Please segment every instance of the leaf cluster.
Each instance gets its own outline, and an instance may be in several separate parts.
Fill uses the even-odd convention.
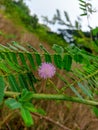
[[[89,16],[89,14],[91,14],[95,12],[97,12],[92,8],[92,4],[91,3],[86,1],[87,0],[79,0],[80,9],[84,12],[80,15],[83,16]]]
[[[49,53],[46,48],[42,45],[40,45],[40,49],[42,50],[42,53],[39,53],[34,47],[30,45],[28,46],[29,48],[27,49],[15,42],[12,43],[14,44],[8,44],[8,46],[6,46],[0,45],[0,103],[2,103],[4,99],[5,95],[6,96],[16,97],[14,98],[8,98],[5,102],[10,108],[15,109],[19,109],[21,113],[23,119],[26,125],[29,126],[33,124],[33,121],[30,114],[33,110],[37,112],[37,110],[33,107],[31,102],[33,95],[33,93],[38,96],[41,100],[41,97],[36,90],[34,84],[39,82],[39,77],[35,77],[35,71],[36,73],[39,66],[40,66],[42,62],[53,63],[58,70],[63,70],[64,74],[62,76],[61,74],[57,72],[57,77],[64,82],[65,86],[62,86],[62,88],[58,88],[54,87],[53,89],[57,89],[56,94],[64,94],[66,98],[65,92],[66,94],[66,89],[70,89],[77,98],[78,96],[78,100],[80,100],[84,102],[87,98],[93,101],[95,101],[94,97],[97,93],[98,82],[98,67],[97,65],[98,61],[98,57],[79,49],[79,48],[75,47],[71,47],[63,48],[62,47],[55,44],[54,44],[53,48],[54,52],[53,54]],[[73,66],[76,65],[76,67]],[[45,95],[44,98],[45,100]]]

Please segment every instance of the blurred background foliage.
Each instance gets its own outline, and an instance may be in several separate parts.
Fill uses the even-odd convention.
[[[98,30],[97,26],[95,29],[90,28],[90,31],[84,32],[82,31],[80,19],[79,18],[75,21],[74,25],[72,24],[67,12],[65,11],[64,10],[64,15],[65,19],[62,18],[59,10],[56,10],[56,15],[55,13],[52,20],[50,20],[44,16],[42,17],[43,19],[47,24],[45,25],[44,24],[40,24],[38,18],[36,14],[31,15],[30,12],[29,8],[27,6],[24,2],[23,0],[17,0],[19,1],[11,0],[2,0],[4,1],[0,1],[0,12],[4,14],[5,16],[13,21],[16,26],[20,26],[26,30],[38,36],[41,41],[49,43],[51,45],[55,44],[54,43],[62,46],[73,45],[77,46],[82,49],[86,50],[92,53],[98,53]],[[58,31],[56,32],[51,31],[51,30],[47,25],[50,24],[54,24],[57,23],[60,25],[63,25],[65,29],[62,29],[58,27]],[[84,12],[83,12],[84,13],[80,15],[84,16],[88,14]],[[84,11],[87,9],[83,8],[82,9]],[[81,0],[80,2],[80,8],[81,8]],[[85,6],[82,5],[84,8]],[[85,4],[84,2],[83,4]],[[89,24],[88,26],[90,26]]]
[[[56,33],[52,33],[52,35],[49,35],[50,29],[48,26],[41,24],[37,21],[39,21],[37,15],[35,14],[31,16],[30,14],[30,10],[29,9],[26,5],[23,0],[20,0],[16,2],[17,1],[11,0],[2,0],[4,1],[0,1],[0,12],[4,14],[7,18],[11,19],[17,27],[18,25],[25,29],[26,30],[33,33],[37,35],[37,38],[38,36],[40,40],[48,43],[51,45],[53,45],[55,43],[60,45],[65,46],[67,42],[63,39],[65,38],[58,36],[60,35]]]

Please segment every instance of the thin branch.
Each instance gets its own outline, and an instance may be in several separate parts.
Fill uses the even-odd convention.
[[[67,96],[63,94],[51,94],[37,93],[32,93],[32,99],[42,100],[40,99],[45,100],[59,100],[73,102],[84,104],[94,106],[98,106],[98,102],[93,100],[81,99],[76,97],[68,96]],[[20,95],[21,94],[17,92],[13,93],[15,92],[7,92],[9,91],[5,92],[5,95],[11,97],[16,97]]]
[[[73,130],[63,125],[57,121],[55,121],[49,117],[41,115],[37,113],[32,113],[32,115],[36,116],[47,121],[52,123],[59,127],[63,130]]]

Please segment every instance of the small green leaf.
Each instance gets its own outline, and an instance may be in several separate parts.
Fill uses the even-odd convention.
[[[92,93],[90,89],[84,86],[80,83],[78,83],[78,85],[81,89],[83,93],[87,95],[88,97],[93,98]]]
[[[46,113],[42,108],[38,108],[37,110],[37,114],[38,113],[42,115],[46,115]]]
[[[33,92],[36,92],[36,90],[34,86],[35,81],[36,83],[35,79],[36,79],[33,74],[34,73],[27,73],[27,79],[29,84],[32,88]]]
[[[19,101],[24,102],[30,101],[32,98],[33,92],[27,91],[29,90],[24,89],[22,92],[21,97],[19,100]]]
[[[6,105],[13,110],[16,109],[20,108],[21,106],[21,104],[14,99],[7,99],[5,102]]]
[[[36,70],[36,68],[33,57],[32,55],[28,53],[27,56],[33,69]]]
[[[32,103],[27,102],[23,104],[23,107],[30,111],[30,112],[34,112],[37,113],[37,110]]]
[[[52,62],[51,57],[48,53],[43,54],[45,55],[45,60],[47,63],[51,63]]]
[[[24,47],[20,45],[15,42],[14,41],[14,46],[18,48],[23,51],[28,52],[26,49],[25,47],[24,49]]]
[[[74,56],[74,60],[79,63],[82,63],[83,59],[83,56],[79,54],[75,54]]]
[[[23,102],[23,107],[30,111],[31,112],[38,113],[44,115],[46,115],[46,112],[41,108],[35,108],[33,104],[28,102],[24,103]]]
[[[77,96],[81,99],[83,100],[82,96],[81,96],[74,86],[70,86],[71,89],[75,94]]]
[[[85,14],[81,14],[80,16],[87,16],[87,13],[83,13]]]
[[[9,74],[8,79],[10,86],[11,89],[16,92],[20,92],[20,89],[16,80],[16,77],[14,75],[10,75]]]
[[[6,61],[0,61],[0,68],[3,72],[10,73],[10,69],[8,68],[6,63],[4,62]]]
[[[3,100],[4,94],[5,84],[4,80],[2,76],[0,76],[0,104]]]
[[[98,33],[98,27],[94,28],[96,29],[92,29],[92,32],[95,37]]]
[[[85,4],[87,3],[83,0],[79,0],[80,2]]]
[[[29,127],[34,124],[34,122],[32,116],[29,111],[30,110],[28,110],[25,108],[21,107],[21,112],[20,110],[22,118],[23,119],[26,126]]]
[[[57,54],[54,54],[54,62],[56,66],[60,69],[62,68],[63,64],[62,58],[61,55]]]
[[[23,74],[19,74],[18,77],[20,89],[26,89],[27,88],[28,89],[27,83],[26,82],[25,84],[26,80],[24,80],[24,75]]]
[[[10,52],[11,58],[12,56],[12,61],[17,64],[18,64],[17,56],[16,53],[12,52]]]
[[[15,63],[6,57],[6,59],[5,59],[7,63],[9,68],[11,69],[9,70],[15,70],[13,71],[19,72],[20,70],[20,68],[18,66],[17,67]]]
[[[63,68],[68,71],[70,71],[72,63],[72,57],[69,55],[64,55],[63,62]]]
[[[36,53],[35,52],[36,62],[38,66],[40,66],[42,62],[41,63],[41,58],[40,54]]]
[[[29,91],[29,86],[27,80],[27,75],[26,74],[22,74],[20,73],[18,77],[20,85],[21,88],[24,89],[28,89]]]
[[[64,50],[63,47],[56,44],[54,44],[52,48],[54,48],[52,49],[56,51],[56,53],[61,54],[65,51]]]
[[[40,49],[44,51],[44,52],[48,54],[49,53],[46,49],[41,43],[40,45]]]
[[[86,10],[85,6],[86,8],[86,5],[85,4],[81,4],[80,2],[79,6],[80,4],[81,8],[85,9],[85,12]]]
[[[65,16],[67,21],[70,22],[70,20],[67,12],[65,11],[64,10],[64,14]]]
[[[23,53],[19,53],[19,56],[23,65],[26,69],[29,69],[28,64],[27,66],[25,55]]]
[[[96,117],[98,117],[98,108],[94,106],[93,109],[94,114],[95,112]]]
[[[8,45],[10,49],[17,51],[19,49],[17,48],[12,45],[8,43],[7,45]]]

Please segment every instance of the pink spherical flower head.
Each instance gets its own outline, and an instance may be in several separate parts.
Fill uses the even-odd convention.
[[[45,79],[50,78],[51,78],[55,75],[56,69],[53,64],[44,62],[45,63],[41,63],[43,64],[39,67],[38,72],[38,73],[40,77]]]

